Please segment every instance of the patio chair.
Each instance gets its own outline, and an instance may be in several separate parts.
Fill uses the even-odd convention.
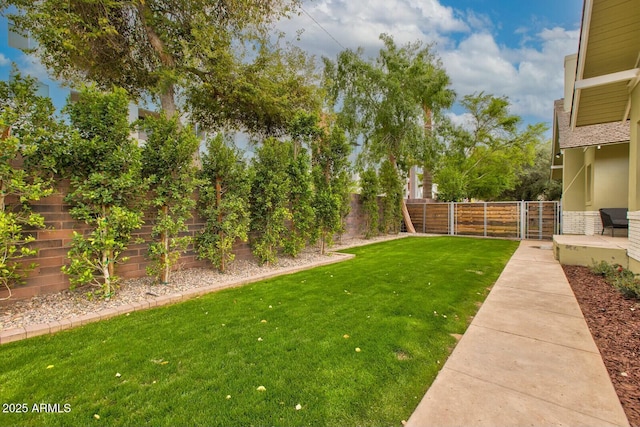
[[[628,229],[629,225],[627,217],[628,208],[600,208],[599,211],[603,227],[601,234],[602,236],[606,228],[611,228],[611,236],[614,237],[614,229],[619,228],[624,229]]]

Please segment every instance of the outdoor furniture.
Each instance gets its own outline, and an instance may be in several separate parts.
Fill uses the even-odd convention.
[[[601,236],[604,232],[605,228],[611,228],[611,236],[614,237],[614,229],[619,228],[628,229],[629,225],[627,217],[628,208],[603,208],[599,209],[600,215],[602,222],[603,228],[601,234]]]

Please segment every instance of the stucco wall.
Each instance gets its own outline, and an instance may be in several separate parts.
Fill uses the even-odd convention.
[[[640,140],[640,85],[637,85],[631,94],[630,129],[630,145],[629,149],[630,153],[629,170],[629,198],[628,202],[629,210],[629,247],[628,254],[630,258],[629,263],[630,268],[636,273],[640,274],[640,186],[639,182],[640,178],[640,152],[639,148]]]
[[[630,139],[631,141],[629,149],[630,153],[629,172],[629,196],[628,205],[630,211],[640,211],[640,151],[638,146],[640,142],[640,85],[637,85],[631,94],[630,129]]]
[[[584,154],[582,148],[564,149],[563,187],[563,195],[562,202],[563,210],[568,211],[581,211],[585,210],[584,186],[585,180],[585,172],[583,167],[584,161]]]
[[[606,145],[594,150],[595,154],[594,173],[594,198],[592,207],[593,211],[602,208],[623,207],[627,207],[629,182],[628,178],[629,172],[629,162],[628,158],[629,148],[629,143],[621,144]]]

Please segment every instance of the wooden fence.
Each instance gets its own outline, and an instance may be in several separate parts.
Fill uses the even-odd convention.
[[[426,233],[454,235],[461,235],[526,239],[550,240],[554,234],[560,234],[560,202],[537,202],[529,201],[511,202],[429,203],[411,200],[406,204],[416,231]]]

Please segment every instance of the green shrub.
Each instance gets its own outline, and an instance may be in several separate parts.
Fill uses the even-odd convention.
[[[376,171],[370,168],[360,173],[361,187],[361,199],[365,217],[365,238],[370,238],[379,234],[379,213],[378,196],[380,188],[378,177]]]
[[[289,180],[288,196],[291,218],[288,236],[284,239],[283,252],[288,255],[295,257],[304,249],[315,233],[316,216],[312,204],[313,198],[311,168],[310,158],[306,151],[302,151],[293,157],[287,169]]]
[[[51,174],[55,170],[53,153],[59,147],[67,128],[62,123],[56,120],[53,114],[54,108],[50,100],[36,95],[35,80],[15,74],[9,82],[0,82],[0,288],[8,290],[10,298],[12,286],[23,282],[28,271],[35,268],[36,264],[21,263],[26,258],[36,255],[37,250],[29,247],[30,243],[36,238],[27,231],[45,227],[43,216],[31,210],[29,203],[49,195],[53,192]]]
[[[115,291],[119,279],[115,274],[115,265],[126,260],[122,255],[131,243],[133,232],[143,225],[143,197],[146,193],[147,183],[141,176],[141,151],[137,144],[130,136],[130,129],[128,121],[128,98],[124,89],[116,89],[106,94],[91,86],[82,90],[76,102],[68,102],[66,109],[76,133],[69,141],[69,155],[62,156],[61,163],[66,162],[65,169],[71,180],[71,190],[65,199],[71,205],[70,214],[74,219],[85,222],[90,228],[85,234],[75,233],[68,255],[71,264],[63,266],[62,271],[68,275],[72,286],[91,285],[100,288],[103,296],[109,298]]]
[[[195,199],[191,197],[197,187],[196,170],[193,161],[194,155],[198,149],[199,141],[191,128],[181,126],[177,115],[168,120],[162,113],[159,117],[148,117],[138,123],[139,128],[145,130],[148,136],[142,152],[142,174],[150,183],[151,205],[156,209],[151,242],[149,246],[149,257],[152,261],[146,272],[155,277],[162,283],[169,283],[171,268],[178,263],[181,253],[185,253],[192,239],[181,234],[188,232],[187,222],[192,216],[192,210],[196,204]]]
[[[342,234],[345,229],[344,221],[350,210],[350,196],[351,174],[349,164],[349,156],[351,152],[351,148],[348,143],[343,130],[338,125],[334,125],[324,133],[312,144],[313,160],[313,178],[315,189],[315,195],[313,203],[317,224],[320,243],[321,253],[325,253],[326,247],[332,246],[334,236]]]
[[[604,276],[608,282],[626,298],[631,298],[640,299],[640,279],[637,278],[638,275],[618,264],[609,264],[605,261],[601,261],[598,263],[594,263],[590,270],[595,274]]]
[[[250,227],[253,234],[252,243],[252,251],[262,264],[272,264],[277,262],[278,251],[282,249],[285,243],[288,230],[285,222],[291,220],[291,213],[287,197],[289,196],[290,178],[287,169],[293,154],[293,148],[291,143],[280,141],[274,138],[267,138],[256,151],[253,161],[254,174],[250,197],[251,215]]]
[[[382,190],[385,194],[382,205],[382,213],[381,232],[386,233],[397,234],[400,230],[400,225],[402,221],[402,182],[398,173],[393,166],[388,160],[381,164],[379,175],[379,182]]]
[[[235,260],[235,255],[232,251],[234,243],[239,240],[244,242],[248,240],[249,222],[249,205],[248,200],[251,182],[251,177],[240,151],[226,144],[223,135],[219,134],[214,138],[207,141],[207,151],[202,158],[200,197],[198,206],[200,214],[205,220],[205,226],[196,240],[199,259],[208,259],[219,271],[224,272],[227,265]]]
[[[590,268],[591,272],[597,275],[604,276],[602,277],[608,278],[613,277],[614,271],[614,267],[610,264],[604,261],[597,262],[593,261],[593,265]]]

